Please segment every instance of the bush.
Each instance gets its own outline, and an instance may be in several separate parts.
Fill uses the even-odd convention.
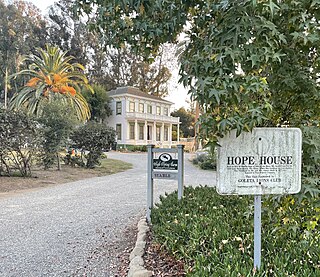
[[[147,146],[145,145],[141,145],[143,146],[134,146],[134,147],[132,151],[135,152],[147,152]]]
[[[47,169],[53,166],[57,161],[58,169],[60,169],[60,160],[59,153],[62,148],[66,148],[69,137],[78,122],[73,110],[58,99],[57,100],[47,103],[44,110],[42,114],[38,119],[38,120],[43,126],[44,146],[44,150],[42,158],[43,166]]]
[[[216,155],[215,153],[213,154],[201,154],[196,157],[192,160],[192,163],[195,165],[199,165],[200,168],[204,170],[215,170],[216,168],[217,161],[216,159]]]
[[[97,165],[99,165],[99,162],[103,153],[106,149],[110,149],[111,145],[115,142],[115,131],[111,128],[99,123],[93,122],[89,122],[83,126],[79,127],[70,137],[73,142],[73,147],[80,150],[82,152],[81,157],[85,157],[86,161],[85,166],[88,168],[93,168]],[[85,151],[90,152],[84,156]]]
[[[273,213],[265,212],[266,207],[270,204],[268,200],[263,201],[262,226],[262,266],[259,272],[254,273],[253,268],[253,196],[221,196],[216,193],[215,188],[201,187],[195,188],[187,187],[185,191],[185,196],[181,201],[177,201],[177,192],[161,198],[161,203],[156,205],[151,214],[153,231],[156,241],[161,244],[175,257],[184,261],[186,268],[187,276],[226,276],[230,277],[247,276],[320,276],[319,250],[320,244],[320,228],[309,228],[301,223],[291,227],[279,206],[273,207],[268,207]],[[320,208],[304,206],[306,214],[313,211],[311,210]],[[287,209],[293,209],[293,214],[297,211],[295,206],[291,204]],[[297,214],[297,218],[291,219],[303,218],[302,214]],[[279,229],[280,224],[283,228]]]
[[[38,154],[42,147],[42,138],[39,124],[31,117],[20,111],[0,110],[0,175],[5,175],[12,176],[17,170],[22,177],[31,176],[31,168],[32,162],[36,159]]]

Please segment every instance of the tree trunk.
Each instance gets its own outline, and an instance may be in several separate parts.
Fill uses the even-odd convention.
[[[58,151],[56,154],[57,158],[57,162],[58,170],[59,172],[61,170],[60,157]]]

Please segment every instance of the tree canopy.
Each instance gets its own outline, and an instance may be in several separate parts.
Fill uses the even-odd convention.
[[[39,48],[37,55],[31,55],[26,58],[26,62],[29,62],[29,68],[21,71],[12,76],[21,75],[27,76],[29,79],[22,89],[14,95],[10,102],[10,107],[13,109],[17,109],[24,106],[31,114],[41,115],[46,103],[51,101],[55,98],[59,98],[63,102],[67,103],[74,109],[79,120],[83,121],[90,118],[90,111],[87,103],[81,92],[81,88],[85,87],[93,92],[84,73],[83,74],[84,68],[81,64],[72,62],[75,58],[71,56],[67,56],[67,52],[63,52],[57,47],[47,45],[46,50]]]
[[[3,92],[6,88],[10,92],[9,86],[5,87],[5,76],[9,75],[21,70],[21,61],[23,55],[34,53],[36,48],[45,46],[46,38],[46,21],[42,16],[40,10],[31,3],[19,0],[11,1],[8,4],[7,1],[0,0],[0,91]],[[23,79],[18,78],[11,84],[15,89],[23,84]],[[0,95],[0,99],[5,96]]]
[[[180,108],[172,112],[171,115],[172,116],[176,117],[180,117],[180,123],[181,121],[180,128],[181,133],[182,131],[182,136],[185,138],[190,137],[194,137],[195,135],[195,125],[194,127],[195,121],[195,115],[191,112],[183,107]]]
[[[287,0],[283,1],[246,0],[242,1],[177,1],[138,1],[108,1],[96,0],[88,1],[76,0],[78,11],[90,14],[95,13],[96,19],[91,28],[102,33],[108,43],[120,47],[126,42],[137,52],[142,52],[149,58],[154,56],[162,43],[177,41],[178,35],[184,31],[186,38],[181,47],[180,70],[181,81],[185,86],[189,86],[192,99],[199,102],[204,111],[201,121],[207,137],[215,141],[227,131],[236,128],[239,133],[244,130],[251,130],[254,126],[295,125],[305,122],[313,122],[319,118],[319,110],[316,104],[319,100],[319,85],[317,81],[320,72],[319,61],[320,34],[319,34],[320,2],[315,0],[291,1]]]

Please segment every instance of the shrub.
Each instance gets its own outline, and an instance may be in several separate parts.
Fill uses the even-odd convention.
[[[87,168],[93,168],[100,163],[99,162],[104,150],[110,149],[111,145],[115,142],[115,131],[111,128],[99,123],[95,122],[88,122],[88,123],[80,127],[76,130],[73,133],[70,137],[73,142],[73,147],[79,149],[83,153],[86,151],[90,152],[86,155],[81,155],[81,157],[86,157],[86,162],[85,164]]]
[[[46,104],[45,108],[42,114],[38,120],[43,126],[44,146],[44,150],[42,158],[43,166],[47,169],[53,166],[56,160],[58,165],[58,169],[60,169],[60,160],[59,153],[62,148],[66,148],[68,139],[70,135],[75,127],[77,123],[77,119],[75,115],[73,110],[58,99]]]
[[[195,165],[199,165],[200,168],[204,170],[215,170],[216,168],[217,161],[215,152],[212,153],[204,154],[197,155],[192,161],[193,164]]]
[[[263,202],[262,225],[262,266],[258,272],[253,272],[253,196],[221,196],[216,193],[215,188],[201,187],[195,188],[187,187],[185,191],[185,197],[178,202],[176,192],[161,198],[161,203],[156,205],[151,214],[152,222],[152,227],[156,241],[163,245],[166,249],[178,259],[182,259],[186,266],[187,276],[227,276],[231,277],[246,276],[320,276],[319,252],[320,242],[319,228],[309,228],[303,225],[290,226],[282,210],[277,207],[269,207],[273,213],[264,212],[269,203],[267,198]],[[297,208],[290,204],[288,208],[293,210],[297,217],[292,219],[303,218],[302,214],[297,215]],[[306,214],[317,208],[304,206]],[[279,229],[279,224],[285,227]]]
[[[17,170],[22,177],[31,176],[31,166],[33,161],[37,156],[42,147],[42,139],[39,124],[31,117],[20,111],[0,110],[0,175],[5,175],[12,176]]]

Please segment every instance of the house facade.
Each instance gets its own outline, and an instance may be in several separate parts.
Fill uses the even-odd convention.
[[[173,126],[177,126],[177,134],[179,134],[179,118],[170,116],[170,110],[173,103],[168,101],[145,93],[134,87],[121,87],[109,92],[110,102],[112,114],[108,119],[108,125],[116,130],[116,136],[118,147],[126,147],[130,145],[142,145],[153,144],[160,147],[170,147],[179,141],[179,135],[176,142],[172,142],[172,130]]]

